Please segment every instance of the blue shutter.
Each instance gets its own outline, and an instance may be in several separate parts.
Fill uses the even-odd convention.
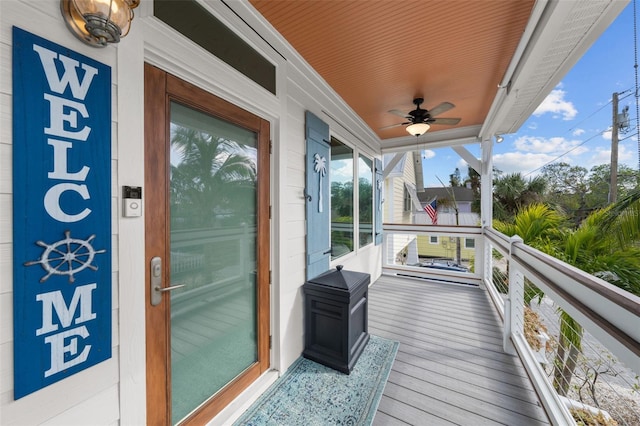
[[[383,212],[382,209],[382,198],[383,178],[383,174],[382,161],[376,158],[375,161],[375,216],[375,225],[374,229],[375,237],[375,245],[381,244],[383,240],[382,221]]]
[[[328,270],[330,263],[331,246],[330,237],[330,190],[329,173],[331,160],[329,126],[312,113],[307,111],[306,116],[305,134],[306,140],[306,219],[307,233],[306,239],[307,259],[307,280],[311,279]]]

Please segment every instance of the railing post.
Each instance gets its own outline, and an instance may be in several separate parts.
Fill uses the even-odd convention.
[[[513,249],[515,244],[524,242],[521,237],[516,235],[510,238],[510,244],[508,260],[508,279],[509,291],[507,300],[505,302],[505,311],[503,341],[503,349],[507,354],[516,355],[515,349],[511,340],[511,335],[523,332],[524,320],[524,276],[515,263],[512,258]]]
[[[487,252],[486,248],[489,244],[483,234],[481,238],[475,238],[474,263],[474,272],[482,278],[480,286],[481,288],[485,288],[486,270],[486,258]]]
[[[382,251],[382,267],[384,268],[388,266],[389,266],[388,258],[388,254],[389,248],[388,249],[389,241],[389,233],[384,228],[384,224],[382,230],[383,236]]]

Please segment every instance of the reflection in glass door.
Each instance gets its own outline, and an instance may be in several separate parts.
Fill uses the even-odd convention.
[[[169,177],[171,286],[184,286],[171,292],[171,376],[172,424],[178,422],[209,399],[258,360],[256,286],[257,142],[256,133],[172,101],[170,113],[170,166]]]

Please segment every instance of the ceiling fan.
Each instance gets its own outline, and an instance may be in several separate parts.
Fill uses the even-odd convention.
[[[461,118],[436,118],[434,117],[455,107],[455,105],[449,102],[443,102],[430,110],[420,108],[420,105],[424,102],[424,98],[415,98],[413,101],[417,108],[407,113],[394,109],[388,112],[404,118],[409,121],[381,128],[380,130],[406,125],[408,125],[406,129],[409,133],[415,136],[419,136],[427,132],[430,128],[431,124],[448,125],[455,125],[460,122]]]

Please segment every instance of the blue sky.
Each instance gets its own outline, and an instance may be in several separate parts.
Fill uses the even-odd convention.
[[[598,40],[592,46],[542,103],[535,112],[521,127],[517,133],[505,135],[502,143],[494,145],[494,166],[506,173],[519,172],[528,177],[534,176],[544,164],[562,161],[589,169],[593,166],[610,162],[612,109],[611,102],[613,93],[619,93],[619,113],[625,106],[629,106],[630,132],[619,135],[619,162],[638,170],[638,143],[636,125],[635,71],[633,2],[631,2]],[[425,186],[441,186],[437,178],[448,184],[450,174],[459,166],[463,179],[467,174],[468,165],[450,148],[423,151],[423,167]],[[479,145],[468,145],[467,149],[480,158]]]

